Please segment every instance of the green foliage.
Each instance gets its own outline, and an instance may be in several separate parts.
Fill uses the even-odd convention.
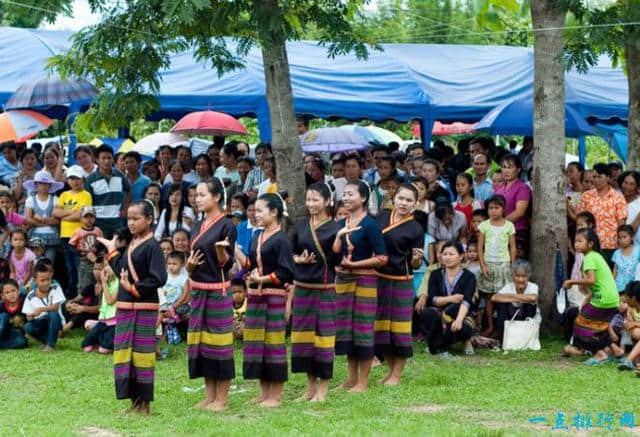
[[[89,0],[92,9],[105,17],[100,24],[86,28],[74,35],[72,47],[67,54],[52,57],[49,65],[64,75],[91,77],[96,87],[102,91],[90,116],[112,127],[127,126],[131,122],[157,109],[156,95],[160,86],[160,71],[168,67],[172,55],[192,50],[197,58],[210,64],[220,75],[243,66],[244,57],[255,44],[272,44],[301,38],[307,28],[314,28],[319,44],[326,47],[329,57],[352,51],[364,59],[368,54],[368,36],[361,28],[350,24],[358,19],[363,0],[299,0],[295,1],[251,0],[222,1],[216,0],[135,0],[119,3],[116,8],[104,0]],[[223,37],[230,36],[232,41]]]
[[[605,2],[589,9],[576,7],[578,12],[574,11],[576,24],[582,24],[583,27],[567,30],[565,48],[568,67],[573,67],[583,73],[591,66],[596,65],[599,55],[606,54],[611,58],[614,67],[625,62],[625,47],[627,42],[637,42],[640,38],[640,25],[623,25],[619,23],[631,23],[640,22],[640,0],[621,0],[614,2]]]
[[[9,26],[27,28],[37,28],[41,23],[46,22],[53,23],[59,14],[70,16],[72,11],[72,6],[73,0],[20,0],[15,2],[0,0],[0,26]]]

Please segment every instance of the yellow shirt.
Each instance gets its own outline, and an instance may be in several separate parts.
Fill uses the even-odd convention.
[[[81,209],[86,206],[92,206],[92,198],[90,193],[84,190],[75,193],[70,190],[64,192],[59,196],[57,206],[65,211],[76,211]],[[81,221],[72,221],[62,220],[60,224],[60,238],[70,238],[76,230],[81,227]]]

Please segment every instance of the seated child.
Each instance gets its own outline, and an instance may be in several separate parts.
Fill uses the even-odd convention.
[[[640,355],[640,281],[631,281],[625,289],[624,300],[620,305],[620,314],[616,315],[611,322],[610,327],[609,334],[613,342],[622,337],[625,330],[634,345],[627,357],[622,359],[619,366],[619,370],[631,370],[636,369],[636,363]],[[612,344],[612,350],[617,356],[620,352],[624,353],[624,345],[620,344],[619,348],[617,343],[614,348]],[[618,318],[622,314],[624,314],[623,319]]]
[[[96,322],[92,327],[88,321],[84,326],[90,328],[82,343],[83,352],[91,352],[97,348],[98,352],[102,354],[108,354],[112,352],[114,348],[114,339],[116,319],[116,303],[119,284],[118,279],[111,268],[108,263],[96,262],[94,265],[94,275],[99,285],[96,289],[101,294],[101,304],[97,324]]]
[[[65,320],[61,310],[61,305],[66,300],[62,291],[59,285],[54,285],[52,281],[53,272],[50,266],[41,262],[36,264],[34,277],[35,281],[35,290],[29,292],[25,299],[22,311],[26,316],[28,321],[25,325],[25,331],[27,335],[35,338],[44,344],[43,351],[50,352],[54,350],[61,330]]]
[[[0,349],[15,349],[24,348],[28,345],[24,332],[24,326],[26,322],[26,318],[22,311],[25,295],[19,293],[19,287],[17,282],[12,279],[7,279],[2,285],[0,289],[0,297],[2,301],[0,305]]]
[[[160,303],[160,317],[169,344],[178,344],[180,341],[180,336],[177,330],[177,324],[189,318],[190,308],[188,303],[189,297],[188,275],[184,267],[186,261],[185,254],[181,252],[173,251],[167,258],[167,281],[163,287],[158,290]]]
[[[72,329],[76,327],[83,327],[89,321],[93,321],[97,320],[100,307],[100,301],[99,297],[101,289],[100,286],[100,277],[102,269],[99,264],[93,264],[94,281],[87,286],[74,298],[65,302],[63,306],[63,313],[67,320],[63,327],[62,335],[64,335]],[[96,273],[96,265],[99,267]]]
[[[246,312],[247,304],[246,284],[242,278],[234,278],[231,282],[231,286],[233,293],[233,325],[234,339],[243,340],[244,324],[244,317]]]
[[[539,287],[534,283],[528,281],[531,275],[531,268],[528,262],[524,260],[516,260],[511,268],[512,274],[512,282],[507,283],[495,294],[490,297],[495,305],[497,312],[497,326],[498,338],[502,340],[504,333],[504,322],[507,320],[524,320],[531,318],[540,322],[542,318],[538,304]]]

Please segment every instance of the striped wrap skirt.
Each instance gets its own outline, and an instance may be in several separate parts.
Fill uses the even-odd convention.
[[[336,276],[336,340],[335,351],[336,355],[344,355],[357,360],[368,360],[374,358],[374,327],[376,312],[377,290],[377,277],[373,274],[357,274],[338,272]]]
[[[116,394],[117,399],[130,399],[134,401],[153,401],[154,395],[154,383],[157,339],[155,334],[158,317],[157,309],[153,310],[139,309],[126,309],[118,308],[116,314],[116,321],[114,341],[114,370]]]
[[[335,338],[335,315],[336,295],[334,285],[310,284],[295,283],[292,307],[291,360],[291,370],[295,373],[306,373],[321,379],[331,379],[333,375],[333,369]]]
[[[608,330],[609,323],[618,312],[618,307],[605,309],[593,307],[590,303],[585,303],[582,307],[574,323],[573,336],[573,345],[582,349],[595,353],[609,345],[610,341]]]
[[[258,379],[269,382],[285,382],[287,378],[287,367],[285,337],[285,314],[286,296],[283,291],[282,295],[260,293],[250,289],[247,298],[247,309],[245,315],[243,357],[243,379]]]
[[[235,378],[234,352],[233,345],[233,321],[232,294],[230,289],[205,290],[191,287],[191,305],[192,309],[189,324],[187,337],[188,351],[188,363],[189,377],[193,379],[203,377],[207,379],[228,380]]]
[[[394,279],[378,277],[378,291],[377,308],[375,324],[375,352],[377,356],[382,357],[386,355],[403,358],[413,357],[412,333],[413,299],[413,278],[399,279]]]

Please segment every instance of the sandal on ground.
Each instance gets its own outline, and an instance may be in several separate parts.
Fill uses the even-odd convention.
[[[622,371],[630,370],[634,370],[637,368],[636,367],[633,362],[626,358],[623,358],[620,362],[618,366],[618,369]]]
[[[605,362],[609,359],[604,359],[600,360],[592,357],[583,362],[583,364],[590,366],[596,366],[603,363],[604,362]]]

